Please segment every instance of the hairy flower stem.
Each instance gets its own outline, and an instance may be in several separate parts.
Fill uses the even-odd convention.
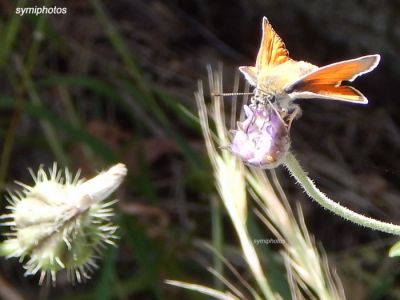
[[[376,230],[396,235],[400,235],[400,226],[376,220],[357,213],[335,202],[329,198],[319,190],[311,179],[307,175],[300,165],[298,161],[290,151],[286,157],[284,164],[292,175],[297,181],[308,195],[326,209],[340,216],[349,221],[356,223],[356,224]]]

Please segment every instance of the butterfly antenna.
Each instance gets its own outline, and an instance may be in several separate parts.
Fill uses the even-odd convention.
[[[211,93],[212,96],[237,96],[250,95],[254,95],[254,92],[242,92],[240,93]]]

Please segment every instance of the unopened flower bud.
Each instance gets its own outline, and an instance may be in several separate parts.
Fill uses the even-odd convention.
[[[128,171],[123,164],[118,164],[87,181],[79,178],[79,172],[74,177],[67,169],[63,172],[54,164],[47,174],[41,166],[36,175],[31,172],[35,183],[32,187],[19,182],[16,183],[22,187],[22,191],[10,192],[7,198],[10,204],[7,208],[11,212],[0,217],[7,220],[2,225],[11,226],[11,232],[6,235],[10,237],[0,245],[0,253],[8,257],[18,257],[22,260],[27,257],[24,267],[28,276],[41,272],[40,283],[44,280],[46,274],[50,275],[53,282],[55,282],[56,272],[60,270],[66,269],[70,280],[80,282],[88,277],[90,273],[97,267],[96,258],[105,244],[113,244],[116,237],[115,233],[117,226],[111,223],[111,218],[114,214],[112,204],[117,201],[103,202],[121,183]]]

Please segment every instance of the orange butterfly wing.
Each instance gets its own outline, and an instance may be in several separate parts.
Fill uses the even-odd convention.
[[[254,86],[257,86],[257,78],[261,70],[270,66],[281,64],[285,62],[290,59],[288,53],[282,40],[273,29],[271,25],[268,21],[266,17],[263,17],[262,28],[263,33],[260,48],[257,56],[256,63],[255,67],[251,66],[242,66],[238,68],[242,72],[249,83]]]
[[[380,59],[380,55],[370,55],[357,58],[336,63],[320,68],[315,71],[305,75],[301,78],[285,88],[285,91],[290,94],[293,94],[295,98],[321,98],[346,101],[360,103],[367,103],[368,101],[359,91],[354,88],[347,86],[340,86],[343,81],[352,81],[357,77],[373,70],[378,64]]]
[[[256,66],[257,72],[264,67],[268,66],[281,64],[289,60],[288,52],[282,40],[278,35],[273,29],[271,25],[268,21],[266,17],[263,17],[262,29],[263,31],[262,39],[256,62]]]
[[[340,86],[336,87],[331,85],[320,85],[322,86],[309,87],[306,93],[310,93],[308,98],[318,98],[333,99],[352,102],[361,103],[367,103],[368,101],[362,93],[356,89],[350,86]]]

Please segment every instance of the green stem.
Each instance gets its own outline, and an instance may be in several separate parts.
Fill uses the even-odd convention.
[[[308,195],[326,209],[342,217],[347,220],[355,223],[361,226],[367,227],[376,230],[396,235],[400,235],[400,226],[376,220],[357,213],[333,201],[320,191],[302,168],[297,160],[292,153],[288,153],[285,162],[286,167],[293,176],[302,187]]]

